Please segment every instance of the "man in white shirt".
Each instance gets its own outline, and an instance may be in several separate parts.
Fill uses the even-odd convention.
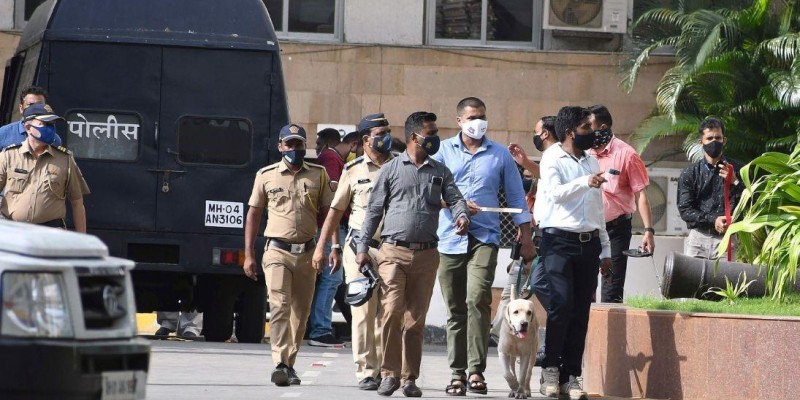
[[[540,251],[550,290],[545,348],[540,393],[549,397],[559,397],[559,393],[574,400],[585,399],[586,395],[577,379],[580,375],[591,301],[597,286],[598,268],[606,277],[611,267],[609,236],[606,231],[601,186],[606,181],[597,160],[586,152],[594,143],[588,109],[568,105],[559,111],[555,126],[560,143],[550,146],[543,154],[540,165],[541,178],[534,207],[534,216],[543,232]]]

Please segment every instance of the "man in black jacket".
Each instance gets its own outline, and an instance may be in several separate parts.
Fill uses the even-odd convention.
[[[690,231],[684,246],[684,253],[689,256],[712,259],[717,257],[717,249],[724,233],[731,222],[726,219],[724,192],[730,165],[734,173],[729,188],[730,209],[734,210],[739,201],[744,187],[740,179],[740,171],[742,164],[738,161],[723,156],[723,150],[727,140],[724,134],[724,123],[716,118],[707,118],[699,126],[699,142],[703,146],[704,158],[681,172],[678,188],[678,206],[681,217],[686,223]]]

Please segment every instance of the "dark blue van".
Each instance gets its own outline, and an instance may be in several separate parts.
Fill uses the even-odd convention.
[[[18,121],[17,96],[26,86],[37,85],[49,90],[49,104],[67,120],[57,128],[67,148],[71,149],[93,193],[85,198],[89,232],[101,238],[114,256],[132,259],[137,263],[132,275],[139,311],[197,309],[204,312],[204,336],[208,341],[224,341],[231,336],[236,311],[236,336],[240,342],[260,342],[264,335],[266,303],[264,281],[253,282],[242,275],[244,218],[256,170],[279,159],[274,135],[289,119],[278,43],[266,8],[261,0],[136,0],[48,0],[38,8],[27,25],[15,55],[7,64],[0,107],[0,121]]]

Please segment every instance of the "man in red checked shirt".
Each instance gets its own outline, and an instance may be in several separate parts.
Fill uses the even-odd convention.
[[[602,105],[596,105],[589,108],[591,128],[595,136],[595,146],[588,152],[597,158],[602,171],[609,171],[613,169],[620,171],[619,175],[606,174],[607,181],[602,187],[606,226],[611,244],[612,270],[610,276],[602,281],[601,302],[622,303],[627,265],[627,256],[621,253],[630,248],[632,235],[631,218],[638,207],[645,229],[640,248],[642,252],[652,253],[654,249],[654,231],[652,224],[650,205],[646,195],[646,187],[650,184],[646,168],[638,153],[631,146],[614,136],[611,130],[612,118],[608,109]]]

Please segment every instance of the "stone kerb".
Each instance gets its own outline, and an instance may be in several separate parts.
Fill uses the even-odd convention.
[[[594,305],[591,310],[585,357],[585,389],[591,393],[629,398],[678,399],[702,400],[707,399],[743,400],[762,399],[794,399],[800,391],[800,380],[797,369],[800,365],[800,318],[676,312],[634,309],[616,305]]]

